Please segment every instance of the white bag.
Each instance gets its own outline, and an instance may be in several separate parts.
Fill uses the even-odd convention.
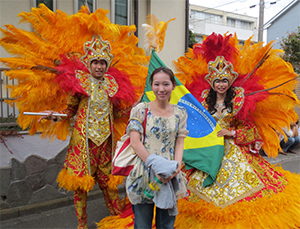
[[[128,176],[130,172],[136,163],[138,156],[134,151],[130,144],[130,135],[126,134],[122,136],[120,141],[118,141],[112,163],[113,164],[112,173],[114,175]],[[145,135],[148,108],[146,102],[145,117],[145,118],[142,124],[144,129],[143,133],[142,142],[144,141]]]

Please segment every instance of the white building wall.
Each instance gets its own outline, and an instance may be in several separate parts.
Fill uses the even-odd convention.
[[[232,34],[236,33],[238,38],[240,41],[244,41],[253,36],[256,38],[258,37],[252,32],[254,31],[237,28],[236,28],[220,25],[215,24],[205,23],[205,34],[210,34],[214,32],[222,34],[228,32],[231,34]]]
[[[190,5],[190,29],[194,32],[196,36],[204,36],[202,35],[208,36],[214,32],[219,34],[223,34],[228,32],[232,34],[236,33],[239,41],[243,42],[252,36],[252,40],[256,42],[258,41],[257,18],[248,16],[246,15],[236,14],[219,10],[194,5]],[[221,21],[211,22],[207,19],[195,19],[191,17],[191,10],[202,12],[209,14],[220,16],[222,17]],[[226,22],[230,19],[238,20],[245,22],[253,24],[250,29],[246,29],[228,26]]]

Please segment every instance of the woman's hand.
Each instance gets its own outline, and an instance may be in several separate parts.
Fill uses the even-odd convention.
[[[226,136],[229,137],[233,137],[234,135],[232,132],[232,131],[225,129],[223,129],[217,132],[217,134],[218,137]]]
[[[154,175],[163,183],[163,184],[169,181],[171,177],[165,178],[163,178],[157,174]]]
[[[37,121],[39,122],[43,120],[43,119],[50,120],[57,120],[57,117],[53,116],[54,111],[50,110],[45,110],[47,111],[43,111],[43,113],[47,113],[49,115],[43,116]]]
[[[159,180],[163,182],[163,184],[169,181],[175,177],[181,170],[181,164],[179,161],[176,169],[176,173],[175,173],[171,176],[167,178],[163,178],[156,174],[155,175]]]

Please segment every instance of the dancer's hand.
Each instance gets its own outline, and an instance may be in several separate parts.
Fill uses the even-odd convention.
[[[226,136],[231,137],[235,135],[233,134],[232,131],[225,129],[223,129],[217,132],[217,134],[218,137]]]
[[[57,120],[57,117],[53,116],[54,111],[50,110],[45,110],[47,111],[43,111],[43,113],[47,113],[48,115],[43,116],[37,121],[39,122],[43,120],[43,119],[50,120],[55,120],[53,121]]]

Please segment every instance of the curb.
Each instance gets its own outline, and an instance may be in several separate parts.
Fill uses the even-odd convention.
[[[10,220],[16,218],[35,214],[39,214],[41,212],[48,211],[72,205],[74,204],[73,194],[72,196],[56,199],[50,201],[42,202],[30,205],[17,207],[13,208],[0,210],[0,222],[3,221]],[[87,201],[95,200],[97,199],[104,198],[101,190],[96,190],[89,193],[88,193],[87,197]],[[125,192],[125,187],[123,186],[119,188],[119,192],[120,194],[124,192]]]
[[[275,159],[273,158],[265,158],[269,163],[274,164],[289,162],[291,161],[298,160],[300,159],[300,155],[298,154],[291,156],[285,156],[286,158]]]
[[[37,214],[44,211],[54,210],[54,209],[67,206],[74,204],[74,201],[73,196],[69,196],[71,197],[66,197],[52,200],[50,201],[42,202],[30,205],[17,207],[16,208],[4,209],[0,211],[0,221],[10,220],[11,219],[20,217],[33,214]],[[88,194],[87,198],[88,202],[90,200],[94,200],[99,198],[103,198],[103,195],[101,190],[97,190]]]

